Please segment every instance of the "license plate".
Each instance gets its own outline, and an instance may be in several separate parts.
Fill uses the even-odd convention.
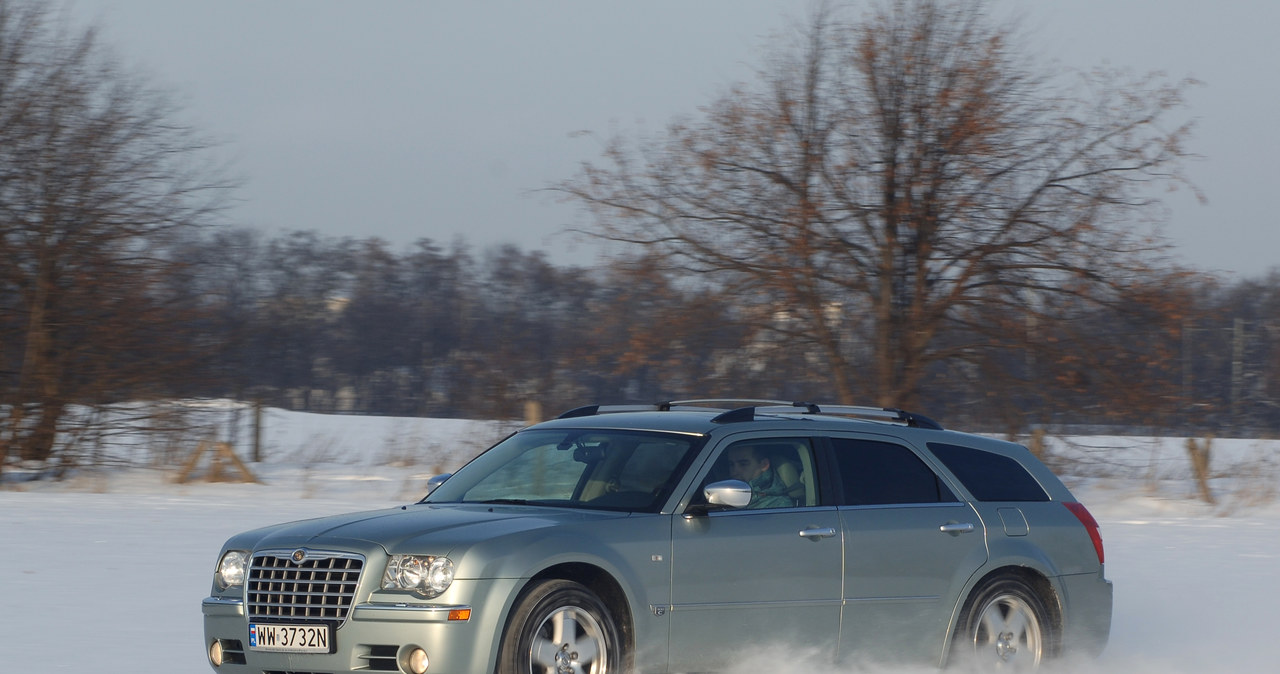
[[[332,653],[332,627],[324,623],[320,625],[310,624],[303,625],[277,624],[251,624],[249,626],[249,646],[251,650],[299,653]]]

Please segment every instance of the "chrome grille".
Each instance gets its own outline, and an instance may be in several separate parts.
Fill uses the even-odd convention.
[[[301,562],[294,562],[295,551],[256,552],[251,563],[247,585],[247,599],[250,619],[302,619],[336,621],[344,621],[350,611],[363,567],[363,557],[347,553],[307,551]]]

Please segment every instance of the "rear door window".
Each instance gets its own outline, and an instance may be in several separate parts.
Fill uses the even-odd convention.
[[[958,500],[948,486],[908,447],[892,443],[860,439],[834,437],[830,439],[842,494],[840,504],[857,506],[953,502]]]

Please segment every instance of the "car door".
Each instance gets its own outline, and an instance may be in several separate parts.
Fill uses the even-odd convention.
[[[985,562],[987,555],[982,520],[969,504],[957,498],[944,480],[909,447],[886,437],[849,436],[829,438],[830,457],[844,539],[844,602],[840,640],[840,656],[855,659],[873,653],[880,660],[930,661],[936,658],[947,638],[949,621],[958,596],[967,579]]]
[[[712,511],[704,514],[677,514],[673,519],[670,608],[670,671],[710,671],[740,664],[744,653],[776,644],[785,648],[825,651],[826,657],[834,657],[840,613],[842,541],[839,514],[833,506],[820,506],[811,442],[802,438],[773,439],[767,444],[777,451],[772,460],[775,472],[796,474],[795,506]],[[728,476],[725,466],[729,452],[723,452],[699,483],[700,487]]]

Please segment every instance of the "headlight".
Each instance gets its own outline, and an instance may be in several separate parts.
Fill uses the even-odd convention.
[[[247,551],[232,550],[225,553],[219,562],[215,576],[215,580],[218,587],[223,590],[236,586],[242,585],[244,581],[246,565],[249,554]]]
[[[447,590],[454,577],[454,563],[446,557],[411,555],[392,555],[388,562],[382,581],[382,590],[409,590],[428,598],[437,596]]]

